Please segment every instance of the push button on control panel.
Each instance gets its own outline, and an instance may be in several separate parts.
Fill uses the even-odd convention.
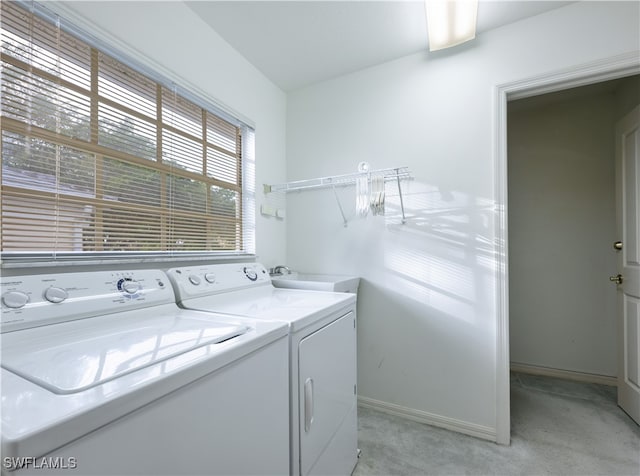
[[[52,286],[46,289],[44,293],[45,299],[53,303],[60,303],[67,299],[68,293],[64,289],[57,287]]]
[[[2,297],[2,301],[4,305],[10,308],[16,309],[21,308],[28,303],[29,299],[28,295],[22,292],[18,291],[12,291],[5,293]]]

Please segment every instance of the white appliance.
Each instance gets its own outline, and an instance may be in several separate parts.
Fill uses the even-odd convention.
[[[356,350],[356,296],[352,294],[274,288],[265,268],[259,264],[224,264],[172,269],[168,271],[181,306],[190,309],[229,313],[265,321],[285,321],[290,327],[290,405],[291,475],[350,475],[357,462]]]
[[[1,283],[2,381],[2,474],[83,474],[173,474],[283,474],[289,471],[288,384],[288,332],[287,325],[180,309],[167,276],[159,270],[73,273],[2,278]]]

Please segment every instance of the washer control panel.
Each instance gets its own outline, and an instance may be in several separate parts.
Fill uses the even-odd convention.
[[[176,302],[168,277],[160,270],[136,270],[134,271],[107,271],[4,277],[0,281],[0,303],[1,307],[0,332],[7,332],[21,329],[117,312],[137,308]]]
[[[248,287],[270,285],[271,279],[265,267],[258,263],[235,263],[231,264],[208,265],[183,268],[174,268],[166,271],[173,285],[178,301],[201,296],[223,292],[227,292]]]

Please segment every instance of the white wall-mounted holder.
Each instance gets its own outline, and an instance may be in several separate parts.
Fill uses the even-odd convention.
[[[383,180],[383,182],[394,181],[397,183],[402,217],[402,224],[406,224],[406,218],[401,183],[402,180],[409,180],[413,178],[408,167],[404,166],[403,167],[369,170],[367,163],[360,163],[358,168],[359,172],[348,174],[294,181],[280,184],[264,184],[263,189],[265,194],[276,192],[286,192],[307,190],[325,188],[332,188],[342,216],[345,228],[348,222],[335,188],[356,185],[361,178],[366,178],[370,182],[372,178],[378,178]]]

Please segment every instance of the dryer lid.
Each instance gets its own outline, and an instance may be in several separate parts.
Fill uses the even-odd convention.
[[[85,322],[71,322],[54,326],[47,326],[3,335],[2,367],[57,394],[67,394],[79,392],[196,349],[218,344],[246,333],[250,328],[243,325],[217,322],[205,319],[177,314],[175,315],[134,319],[90,319],[91,327]],[[60,331],[64,325],[67,329],[63,335]],[[212,348],[205,348],[202,352],[211,352]],[[55,326],[55,333],[50,329]]]
[[[271,286],[264,286],[259,288],[241,290],[190,299],[180,303],[188,309],[217,312],[249,317],[260,320],[281,321],[289,323],[294,331],[346,307],[356,305],[356,294],[275,288]]]

